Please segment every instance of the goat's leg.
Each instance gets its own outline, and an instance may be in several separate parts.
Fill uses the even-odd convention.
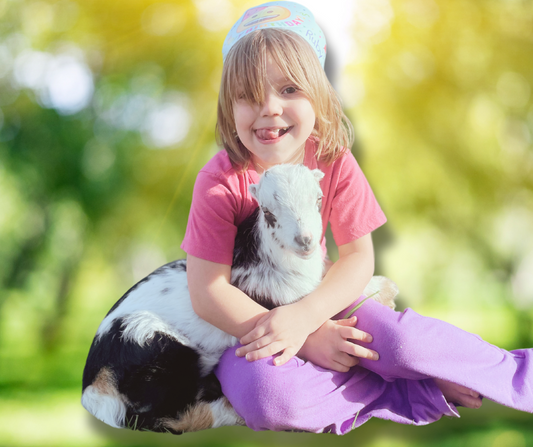
[[[394,310],[396,306],[394,301],[399,291],[397,285],[390,279],[384,276],[373,276],[363,292],[364,295],[370,297],[376,301]]]
[[[207,402],[199,401],[190,406],[184,413],[178,414],[176,418],[166,417],[158,420],[158,431],[169,431],[175,434],[179,434],[187,432],[193,432],[213,428],[217,428],[223,426],[244,425],[243,419],[239,417],[225,396],[224,396],[212,402]]]

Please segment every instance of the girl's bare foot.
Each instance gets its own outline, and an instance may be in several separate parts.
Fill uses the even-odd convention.
[[[447,401],[454,404],[458,404],[464,407],[476,409],[481,408],[482,402],[479,393],[457,384],[440,379],[434,379],[436,384],[443,394]]]

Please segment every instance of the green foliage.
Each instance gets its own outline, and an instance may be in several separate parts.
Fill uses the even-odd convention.
[[[146,445],[184,444],[207,445],[282,445],[321,442],[324,438],[302,434],[252,433],[244,429],[225,429],[181,437],[121,432],[87,422],[78,403],[82,369],[91,340],[102,317],[126,289],[160,264],[184,256],[179,247],[184,234],[195,175],[216,150],[214,134],[222,42],[229,27],[245,8],[243,1],[224,1],[218,11],[209,0],[156,2],[147,0],[115,1],[44,1],[0,0],[0,387],[2,395],[0,445]],[[360,144],[355,151],[390,222],[375,234],[380,271],[399,283],[403,303],[423,313],[445,319],[507,348],[533,346],[533,202],[532,99],[533,5],[523,0],[360,0],[353,26],[353,57],[342,73],[341,93],[355,122]],[[340,445],[360,440],[371,446],[438,445],[530,445],[533,435],[519,414],[493,407],[463,421],[443,421],[426,428],[400,427],[374,420],[346,438],[330,438]],[[27,421],[43,420],[36,430]]]
[[[102,1],[79,3],[65,1],[60,3],[14,2],[2,4],[2,51],[9,65],[1,79],[0,164],[4,189],[2,196],[7,211],[0,228],[2,294],[0,300],[0,333],[5,342],[3,352],[31,351],[32,355],[61,349],[66,341],[73,350],[86,349],[102,313],[126,286],[148,273],[160,263],[183,255],[179,247],[185,228],[195,174],[214,151],[214,128],[217,92],[213,81],[220,69],[219,52],[220,36],[203,30],[195,20],[196,8],[190,1],[166,5],[148,2],[112,3]],[[56,67],[67,57],[91,75],[84,85],[93,100],[84,107],[61,105],[73,91],[61,91],[56,82],[69,82]],[[88,331],[75,340],[67,329],[76,315],[72,310],[92,286],[101,280],[107,290],[90,304],[97,309]],[[93,271],[101,263],[112,271],[121,287],[113,288],[111,279],[87,275],[84,267]],[[184,122],[180,137],[170,125],[160,126],[168,109]],[[157,10],[162,7],[177,15],[170,22]],[[165,130],[171,139],[158,139]],[[157,24],[167,26],[164,34]]]
[[[507,314],[513,314],[507,328],[514,333],[509,345],[532,346],[532,321],[533,291],[531,280],[524,279],[531,270],[533,207],[533,153],[531,143],[533,108],[531,98],[533,75],[531,65],[533,8],[528,1],[391,1],[393,15],[380,1],[375,8],[390,20],[371,39],[361,42],[366,29],[354,27],[355,37],[364,49],[364,55],[345,71],[346,83],[355,76],[362,79],[365,95],[353,109],[363,148],[364,167],[386,213],[397,240],[383,255],[385,273],[398,281],[406,303],[426,313],[456,308],[458,314],[467,310],[477,314],[494,309],[505,320]],[[489,328],[467,323],[464,327],[501,344]]]

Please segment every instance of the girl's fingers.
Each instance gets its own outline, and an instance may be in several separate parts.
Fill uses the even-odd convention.
[[[255,361],[267,357],[275,355],[283,349],[283,345],[279,342],[274,342],[257,349],[251,350],[247,352],[245,356],[247,361]]]
[[[344,365],[344,364],[337,362],[333,362],[329,367],[328,369],[343,373],[349,371],[350,367]]]
[[[333,359],[340,364],[349,369],[350,368],[358,364],[359,363],[359,359],[355,357],[349,355],[345,353],[340,353],[337,358]]]
[[[357,318],[356,316],[352,316],[351,318],[345,319],[335,320],[335,323],[338,325],[343,326],[347,326],[354,327],[357,322]]]
[[[251,352],[259,350],[267,346],[271,343],[271,338],[268,336],[264,336],[260,338],[243,346],[239,347],[236,351],[236,355],[240,357],[244,356]]]
[[[341,327],[340,332],[342,338],[356,340],[361,342],[370,343],[373,341],[373,337],[369,334],[365,332],[355,328],[351,327]]]
[[[337,358],[333,359],[328,369],[331,369],[340,372],[348,372],[351,368],[355,366],[359,363],[359,359],[356,358],[343,353],[343,354],[338,356]]]
[[[252,342],[257,340],[264,336],[266,332],[266,329],[262,326],[258,326],[251,331],[247,334],[245,335],[239,340],[242,345],[247,345]]]
[[[366,359],[373,360],[379,360],[379,355],[377,352],[363,347],[348,341],[345,341],[341,346],[341,350],[347,354],[353,356]]]
[[[297,352],[297,351],[290,347],[285,349],[283,353],[275,358],[274,358],[273,362],[275,366],[280,366],[284,364],[290,360]]]

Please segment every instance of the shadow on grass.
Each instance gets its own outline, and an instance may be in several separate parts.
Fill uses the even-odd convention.
[[[115,429],[100,422],[83,409],[80,403],[81,389],[44,389],[40,390],[4,389],[0,396],[0,447],[163,447],[170,446],[249,447],[275,446],[280,447],[291,446],[322,447],[326,441],[328,446],[389,447],[525,447],[533,445],[533,415],[512,410],[486,401],[480,410],[460,409],[462,418],[444,418],[433,424],[422,427],[402,425],[376,419],[371,420],[359,428],[343,436],[279,432],[255,432],[245,427],[227,427],[180,435],[164,434]]]
[[[227,447],[243,446],[252,447],[268,446],[291,447],[297,446],[322,447],[326,441],[329,446],[402,447],[406,446],[458,447],[524,447],[533,445],[533,415],[505,408],[486,400],[481,410],[460,409],[461,419],[444,418],[433,424],[421,427],[415,427],[374,419],[355,430],[343,436],[324,434],[320,435],[305,433],[269,432],[255,432],[245,427],[226,427],[194,433],[187,433],[180,436],[112,429],[92,417],[91,426],[110,442],[105,447],[126,446],[130,447],[159,446],[194,446]]]

